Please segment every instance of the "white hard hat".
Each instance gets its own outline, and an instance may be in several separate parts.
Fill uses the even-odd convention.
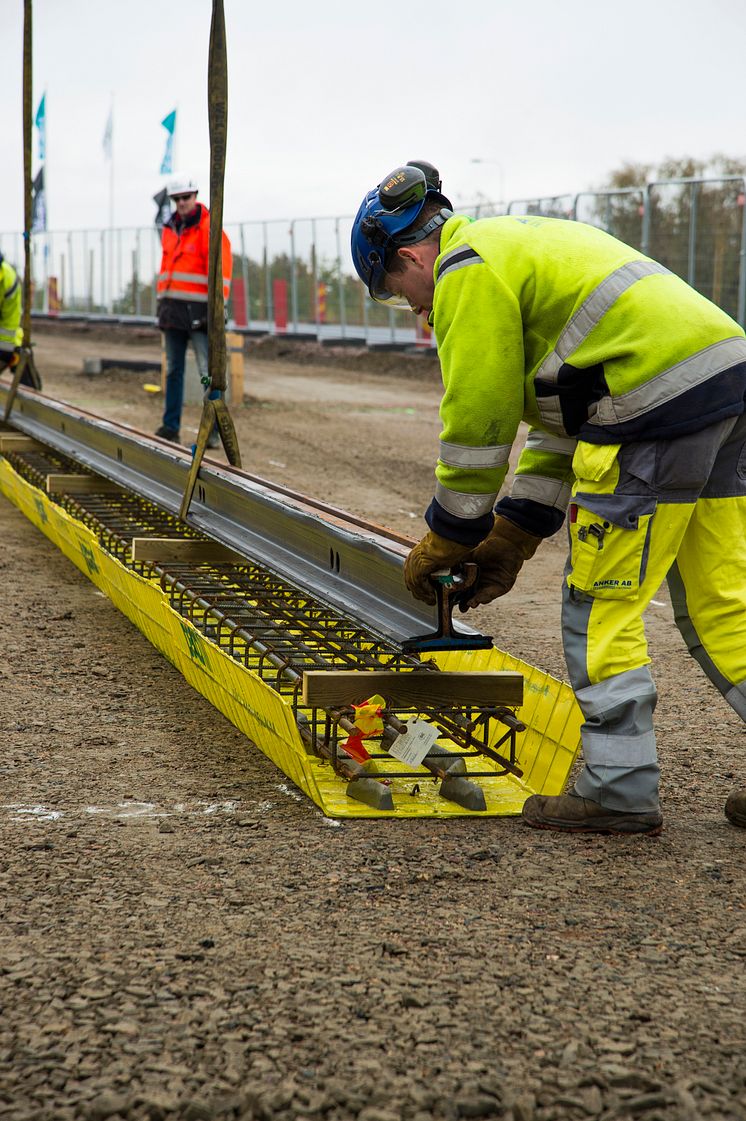
[[[182,195],[197,193],[199,189],[196,180],[187,175],[181,175],[174,178],[170,181],[167,188],[169,196]]]

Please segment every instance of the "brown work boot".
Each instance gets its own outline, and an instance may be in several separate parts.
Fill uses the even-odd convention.
[[[525,823],[535,828],[572,832],[611,833],[644,833],[655,836],[661,832],[663,819],[660,812],[636,813],[610,810],[591,800],[571,792],[557,796],[531,795],[524,804],[522,816]]]
[[[734,826],[746,828],[746,787],[745,789],[733,791],[728,798],[725,805],[725,814],[728,819]]]

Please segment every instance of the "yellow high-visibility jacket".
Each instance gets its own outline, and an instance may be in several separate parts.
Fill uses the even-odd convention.
[[[425,516],[431,528],[448,538],[472,545],[484,537],[492,524],[492,509],[507,471],[509,454],[522,419],[531,426],[510,496],[502,499],[498,510],[531,532],[547,537],[561,526],[570,493],[572,457],[577,441],[611,444],[680,437],[743,411],[746,391],[746,336],[736,321],[664,267],[598,229],[578,222],[546,218],[505,216],[475,221],[456,215],[444,223],[436,266],[432,324],[437,340],[444,387],[441,409],[442,428],[435,497]]]
[[[10,354],[17,347],[21,346],[23,339],[23,333],[21,325],[22,297],[21,283],[16,270],[0,254],[0,364],[6,364]]]

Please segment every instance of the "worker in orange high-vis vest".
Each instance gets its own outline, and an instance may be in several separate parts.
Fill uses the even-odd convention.
[[[208,290],[209,210],[197,201],[198,187],[195,180],[182,176],[169,184],[168,193],[176,209],[162,229],[162,259],[157,285],[158,307],[158,326],[163,331],[167,363],[165,405],[162,424],[155,435],[180,443],[180,428],[184,391],[184,375],[187,346],[191,340],[201,378],[206,378],[208,370],[207,304]],[[232,254],[229,240],[223,231],[222,238],[222,262],[224,299],[228,298],[232,272]],[[208,439],[208,447],[219,447],[217,428]]]

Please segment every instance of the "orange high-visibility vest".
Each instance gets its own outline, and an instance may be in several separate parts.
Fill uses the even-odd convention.
[[[196,222],[191,215],[176,227],[173,218],[164,225],[162,233],[162,261],[157,283],[157,295],[159,299],[167,298],[207,303],[208,288],[209,211],[201,204],[197,204],[199,214]],[[232,271],[232,254],[229,240],[223,230],[222,243],[223,292],[226,301],[229,295]]]

